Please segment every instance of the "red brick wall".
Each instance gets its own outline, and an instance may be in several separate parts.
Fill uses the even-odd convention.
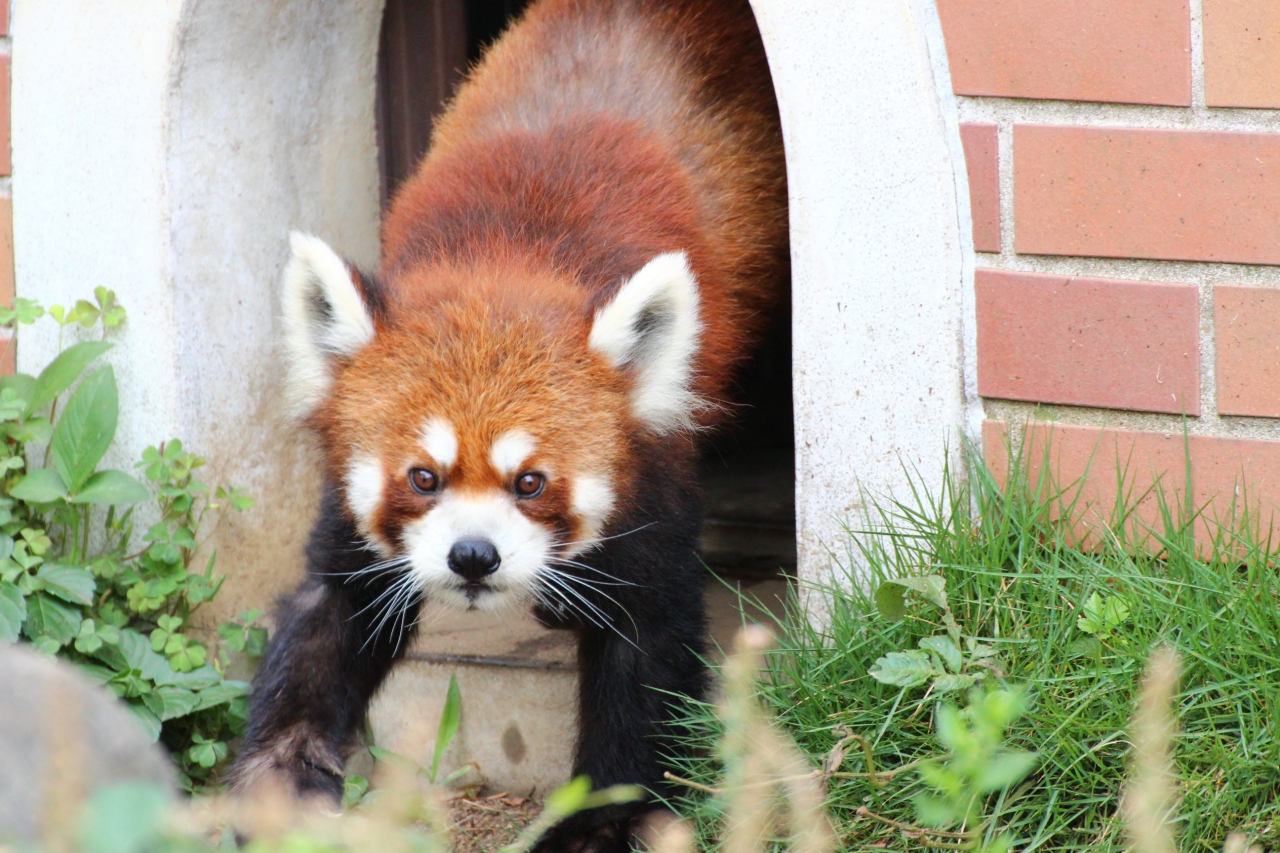
[[[1221,517],[1246,502],[1269,513],[1280,504],[1280,16],[1278,0],[938,0],[970,177],[975,246],[978,386],[989,421],[983,439],[992,468],[1003,470],[1001,435],[1026,433],[1028,454],[1038,467],[1046,445],[1061,482],[1086,478],[1085,497],[1104,515],[1115,499],[1117,465],[1127,468],[1139,493],[1158,480],[1180,492],[1186,481],[1184,450],[1191,456],[1193,501]],[[1147,499],[1144,514],[1154,520],[1155,499]]]

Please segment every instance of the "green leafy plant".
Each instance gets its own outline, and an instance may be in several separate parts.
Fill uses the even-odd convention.
[[[880,657],[870,669],[869,675],[882,683],[905,688],[911,688],[929,684],[929,692],[944,694],[969,689],[993,672],[999,672],[995,649],[970,637],[964,637],[947,600],[945,578],[936,575],[918,577],[902,577],[882,582],[874,595],[880,614],[894,621],[904,619],[908,611],[906,596],[908,591],[913,592],[923,601],[939,609],[947,633],[918,639],[917,648],[890,652]]]
[[[248,685],[225,677],[226,656],[211,661],[208,647],[189,631],[191,613],[216,595],[223,579],[215,574],[213,553],[199,572],[191,568],[200,545],[198,537],[223,509],[246,510],[252,501],[239,490],[221,485],[212,496],[194,474],[205,462],[175,439],[146,449],[139,464],[151,489],[126,471],[99,467],[115,439],[120,402],[113,368],[94,363],[114,345],[105,336],[127,316],[111,290],[97,288],[94,301],[80,300],[71,309],[52,305],[47,313],[59,326],[59,354],[36,376],[17,374],[0,378],[0,641],[26,640],[41,652],[65,658],[120,697],[152,735],[172,749],[188,789],[210,781],[228,752],[227,741],[242,728]],[[252,656],[262,653],[266,633],[254,624],[261,613],[224,626],[219,632],[231,651]],[[33,324],[47,312],[38,303],[19,298],[11,309],[0,309],[0,324]],[[62,348],[63,333],[73,324],[85,332],[100,327],[101,339],[80,341]],[[143,536],[135,537],[134,520],[142,516],[151,522]]]
[[[438,725],[430,768],[423,768],[407,757],[374,745],[369,746],[370,754],[378,761],[392,763],[424,780],[430,785],[436,785],[441,761],[456,737],[460,723],[462,710],[460,693],[455,675],[451,675],[446,694],[446,698]],[[372,794],[369,779],[355,774],[344,779],[343,804],[348,808],[367,803]],[[439,780],[439,785],[445,786],[454,784],[474,770],[478,775],[479,769],[475,762],[468,762]]]
[[[936,710],[935,721],[938,742],[950,752],[949,758],[922,763],[917,772],[930,791],[915,795],[915,808],[920,824],[941,829],[957,827],[958,843],[981,853],[1002,853],[1009,849],[1012,839],[1008,834],[1002,834],[989,841],[981,841],[984,825],[982,808],[986,795],[1011,787],[1023,779],[1035,766],[1038,757],[1033,753],[1008,748],[1003,744],[1007,729],[1028,710],[1025,694],[1019,691],[998,689],[983,694],[979,689],[972,692],[968,706],[963,710],[950,703],[940,704]]]
[[[1130,619],[1130,608],[1126,598],[1119,596],[1108,596],[1104,598],[1094,591],[1084,603],[1083,614],[1077,619],[1077,627],[1082,631],[1091,635],[1102,641],[1110,639],[1115,631]]]

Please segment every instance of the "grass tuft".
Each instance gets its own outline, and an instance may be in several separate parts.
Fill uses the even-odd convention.
[[[815,766],[849,733],[867,740],[874,768],[858,748],[843,758],[846,775],[828,780],[830,811],[843,850],[919,849],[930,837],[920,833],[912,798],[926,790],[914,769],[894,774],[893,768],[944,756],[933,723],[939,697],[923,687],[901,689],[882,684],[867,674],[879,657],[945,631],[937,609],[913,598],[900,622],[879,616],[872,594],[881,582],[898,576],[944,576],[949,604],[964,636],[996,647],[997,682],[1029,690],[1030,710],[1011,730],[1007,746],[1037,753],[1040,763],[1022,782],[986,798],[980,830],[986,843],[1007,832],[1016,851],[1126,850],[1120,796],[1132,749],[1128,732],[1144,667],[1153,650],[1165,643],[1181,658],[1182,669],[1173,707],[1178,729],[1173,752],[1178,808],[1173,828],[1183,851],[1219,851],[1234,832],[1269,849],[1280,847],[1280,586],[1269,543],[1257,541],[1246,524],[1218,529],[1207,543],[1205,514],[1160,497],[1158,522],[1140,529],[1144,547],[1129,547],[1140,525],[1133,508],[1144,495],[1130,494],[1116,508],[1113,529],[1083,549],[1071,523],[1073,491],[1029,482],[1015,453],[1008,484],[1000,485],[970,450],[965,472],[949,471],[936,495],[916,487],[909,501],[876,504],[864,529],[849,531],[853,554],[830,578],[805,590],[810,607],[827,615],[824,625],[797,618],[798,604],[778,628],[780,643],[770,653],[760,690],[765,703]],[[722,816],[718,799],[690,787],[676,807],[694,823],[705,849],[714,850]],[[721,730],[712,705],[696,705],[689,709],[687,736],[710,757]],[[679,776],[713,787],[724,771],[708,756],[672,768]]]

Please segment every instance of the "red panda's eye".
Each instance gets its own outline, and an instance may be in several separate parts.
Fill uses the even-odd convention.
[[[424,495],[429,495],[433,494],[437,491],[439,484],[437,476],[430,470],[422,468],[415,468],[410,470],[409,475],[409,481],[412,488],[418,493]]]
[[[535,497],[541,493],[546,483],[546,478],[541,474],[534,472],[525,472],[518,477],[515,482],[515,490],[519,496],[527,498]]]

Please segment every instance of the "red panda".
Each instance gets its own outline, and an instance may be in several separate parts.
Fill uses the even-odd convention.
[[[287,391],[295,411],[320,439],[326,484],[303,587],[281,605],[276,636],[255,682],[251,719],[234,775],[242,788],[266,776],[283,776],[301,793],[340,794],[342,761],[372,695],[407,644],[423,601],[466,609],[532,608],[542,621],[579,631],[581,687],[576,768],[599,786],[634,782],[662,791],[661,755],[671,752],[672,692],[698,696],[703,689],[703,569],[695,553],[701,511],[695,471],[699,436],[726,418],[730,381],[787,285],[786,193],[781,134],[765,55],[747,0],[540,0],[486,53],[435,126],[429,153],[395,197],[384,222],[381,270],[362,274],[315,237],[294,234],[283,286],[284,348],[290,368]],[[643,805],[581,814],[542,841],[545,850],[626,850]]]

